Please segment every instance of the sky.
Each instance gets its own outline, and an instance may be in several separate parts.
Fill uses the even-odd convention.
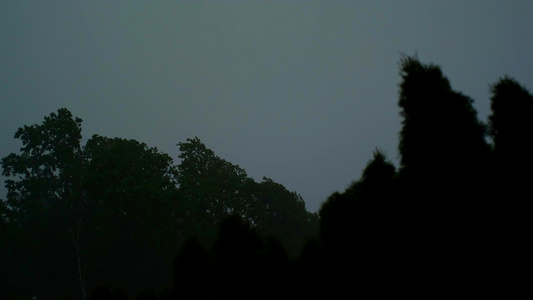
[[[197,137],[218,156],[243,168],[258,182],[265,176],[302,195],[309,211],[316,212],[331,193],[341,191],[358,178],[376,149],[381,149],[397,167],[399,159],[397,147],[401,121],[397,104],[400,81],[398,63],[403,54],[417,54],[421,62],[439,64],[454,89],[472,97],[480,119],[485,122],[490,111],[490,86],[503,76],[511,76],[528,88],[533,88],[533,1],[452,1],[134,1],[48,1],[0,0],[0,158],[19,151],[22,143],[13,137],[18,127],[41,123],[46,116],[64,106],[83,121],[83,137],[85,141],[94,134],[137,140],[168,154],[178,163],[179,148],[175,144]],[[6,189],[1,186],[0,197],[5,199]]]

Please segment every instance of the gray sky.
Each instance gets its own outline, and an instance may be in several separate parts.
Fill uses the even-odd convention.
[[[0,158],[17,151],[22,143],[12,137],[19,126],[42,123],[43,117],[64,106],[83,121],[84,139],[96,134],[138,140],[169,154],[177,161],[177,143],[196,135],[219,156],[242,167],[257,181],[266,176],[301,194],[313,213],[333,191],[341,191],[357,178],[377,147],[383,150],[397,166],[400,120],[398,106],[398,63],[401,53],[418,55],[421,61],[439,64],[454,88],[474,98],[480,119],[485,121],[489,111],[489,85],[504,75],[510,75],[529,88],[533,88],[533,1],[182,1],[4,1],[0,1]],[[5,198],[6,189],[1,187],[0,197]]]

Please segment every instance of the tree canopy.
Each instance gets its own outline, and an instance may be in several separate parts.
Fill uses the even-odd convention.
[[[266,177],[257,182],[241,167],[218,156],[196,136],[179,143],[178,164],[168,155],[140,141],[94,135],[86,140],[82,139],[82,121],[64,107],[44,118],[42,123],[18,128],[14,137],[22,142],[20,150],[1,159],[8,194],[0,201],[0,269],[8,277],[0,282],[0,297],[28,298],[125,299],[134,295],[139,299],[166,299],[193,298],[206,299],[296,297],[313,299],[344,297],[348,295],[377,298],[409,297],[428,299],[427,288],[440,298],[470,291],[479,296],[488,286],[502,286],[506,276],[519,281],[511,266],[520,266],[531,251],[526,239],[529,229],[531,167],[533,95],[515,79],[505,76],[490,86],[491,113],[486,123],[478,119],[473,99],[454,89],[438,65],[421,63],[415,55],[400,58],[399,110],[402,119],[398,145],[400,164],[396,167],[380,149],[375,151],[358,178],[343,191],[332,193],[322,204],[318,213],[308,213],[301,195]]]
[[[65,294],[80,294],[87,299],[89,290],[101,285],[112,284],[136,293],[146,287],[153,287],[168,284],[172,275],[171,263],[179,246],[190,237],[196,238],[207,247],[214,243],[223,220],[233,215],[238,216],[265,234],[273,234],[280,237],[284,247],[296,256],[308,235],[313,235],[319,220],[306,210],[302,197],[270,179],[257,183],[246,174],[245,170],[217,156],[197,138],[178,143],[180,164],[175,166],[171,157],[139,141],[93,135],[83,146],[81,131],[82,120],[73,116],[66,108],[62,108],[46,117],[42,123],[20,128],[14,136],[24,143],[19,154],[13,153],[2,159],[3,175],[6,176],[7,198],[0,203],[1,229],[6,243],[1,252],[11,255],[13,259],[6,269],[13,270],[13,278],[24,278],[28,293],[48,285],[55,286],[60,282],[67,282],[68,289],[61,288]],[[40,245],[50,245],[44,252]],[[8,281],[1,284],[8,286],[14,283]],[[57,295],[49,289],[50,296]]]

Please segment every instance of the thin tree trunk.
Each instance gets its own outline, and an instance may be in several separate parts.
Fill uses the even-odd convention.
[[[78,224],[78,228],[75,236],[71,226],[69,226],[69,230],[71,235],[72,241],[76,250],[77,259],[78,275],[78,277],[74,276],[78,282],[79,282],[82,294],[83,300],[87,299],[86,291],[85,280],[84,274],[81,261],[80,244],[80,237],[82,221],[80,217]]]

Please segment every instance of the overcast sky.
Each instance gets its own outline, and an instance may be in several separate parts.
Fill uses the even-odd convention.
[[[454,88],[474,98],[480,119],[485,121],[489,112],[489,86],[502,76],[510,75],[529,88],[533,87],[533,1],[164,1],[3,1],[0,6],[0,158],[19,150],[21,142],[12,138],[18,127],[42,122],[45,116],[64,106],[83,121],[84,140],[95,134],[138,140],[171,155],[177,163],[178,143],[197,136],[219,156],[242,167],[257,181],[266,176],[301,194],[309,210],[315,212],[333,191],[342,191],[358,177],[376,148],[382,149],[394,164],[398,165],[398,136],[401,121],[398,106],[398,62],[402,54],[417,54],[421,61],[440,65]],[[6,189],[1,187],[0,197],[5,198]]]

